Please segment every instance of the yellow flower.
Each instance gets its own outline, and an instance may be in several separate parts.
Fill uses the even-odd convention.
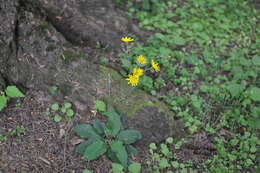
[[[137,62],[141,64],[146,64],[147,60],[146,59],[143,55],[141,55],[137,57]]]
[[[130,37],[122,37],[121,40],[122,41],[126,43],[134,41],[134,39]]]
[[[156,72],[160,71],[160,68],[157,63],[153,60],[151,60],[151,63],[152,67]]]
[[[127,83],[133,86],[136,86],[138,84],[139,80],[139,76],[134,75],[130,75],[129,73],[128,78],[125,79],[129,82]]]
[[[143,69],[139,68],[136,68],[136,66],[133,70],[133,75],[139,77],[142,75],[143,75]]]

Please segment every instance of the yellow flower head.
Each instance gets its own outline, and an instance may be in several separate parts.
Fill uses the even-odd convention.
[[[152,67],[156,72],[160,71],[160,68],[157,63],[153,60],[151,60],[151,63]]]
[[[136,66],[133,70],[133,75],[139,77],[142,75],[143,75],[143,69],[139,68],[136,68]]]
[[[127,83],[133,86],[136,86],[138,84],[139,80],[139,76],[134,75],[130,75],[129,73],[128,78],[125,79],[129,82]]]
[[[130,37],[122,37],[121,40],[122,41],[126,43],[134,41],[134,39]]]
[[[138,63],[143,65],[144,63],[145,65],[147,61],[146,58],[142,55],[141,55],[137,57],[137,61]]]

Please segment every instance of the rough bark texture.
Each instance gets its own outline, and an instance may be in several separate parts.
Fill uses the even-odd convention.
[[[122,12],[115,9],[113,1],[109,0],[58,0],[54,1],[40,0],[0,0],[0,47],[0,74],[1,90],[7,85],[14,84],[26,91],[27,90],[42,90],[47,94],[49,90],[50,86],[56,85],[60,89],[56,99],[62,101],[65,99],[73,103],[78,113],[83,115],[86,108],[91,109],[94,103],[97,98],[103,98],[129,116],[128,125],[129,127],[140,130],[143,134],[144,138],[140,145],[145,146],[151,142],[158,142],[163,140],[167,136],[172,135],[177,137],[183,134],[182,128],[173,119],[174,116],[163,103],[141,91],[137,90],[130,96],[126,96],[130,88],[121,76],[111,69],[92,63],[90,55],[87,47],[96,47],[96,42],[100,42],[105,46],[109,46],[115,49],[119,47],[119,43],[120,37],[127,33],[133,33],[135,29]]]

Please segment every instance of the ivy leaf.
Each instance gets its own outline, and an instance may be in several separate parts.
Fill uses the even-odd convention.
[[[99,140],[98,140],[94,142],[88,146],[85,150],[84,155],[84,159],[88,161],[89,161],[93,160],[97,158],[103,154],[107,151],[107,146],[103,141]]]
[[[121,131],[118,135],[118,140],[122,141],[125,144],[131,144],[142,138],[142,135],[140,134],[141,133],[135,130],[123,130],[125,131]]]
[[[6,95],[9,97],[13,98],[20,97],[24,97],[25,95],[15,86],[8,86],[5,91]]]

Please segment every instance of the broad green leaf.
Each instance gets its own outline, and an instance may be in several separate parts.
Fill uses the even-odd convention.
[[[25,95],[15,86],[8,86],[5,91],[5,92],[7,96],[12,98],[19,97],[24,97]]]
[[[134,147],[131,145],[126,145],[126,150],[128,154],[138,155],[136,154],[138,154],[138,150]]]
[[[260,101],[260,89],[256,87],[252,87],[254,88],[251,88],[250,93],[250,98],[255,101]]]
[[[92,126],[84,124],[80,124],[82,125],[78,125],[73,128],[74,132],[82,138],[87,138],[95,140],[100,139],[102,139],[95,131]]]
[[[62,119],[62,117],[58,114],[57,113],[54,117],[54,121],[56,122],[60,122]]]
[[[123,171],[124,167],[120,164],[116,163],[112,163],[112,169],[113,173],[125,173]]]
[[[121,120],[119,114],[116,113],[114,109],[113,111],[111,108],[111,110],[105,113],[105,115],[109,116],[108,117],[108,121],[106,125],[107,129],[108,130],[110,135],[115,136],[117,135],[120,130],[122,125]]]
[[[142,138],[141,134],[139,134],[141,133],[135,130],[123,130],[125,131],[121,131],[118,135],[118,140],[119,140],[126,144],[131,144]]]
[[[59,105],[57,104],[53,104],[52,103],[51,108],[53,111],[57,111],[59,109]]]
[[[125,147],[124,147],[122,142],[120,141],[112,141],[111,144],[111,149],[116,155],[121,164],[125,167],[127,167],[128,159],[127,153]]]
[[[93,143],[93,140],[89,140],[85,141],[81,143],[76,147],[75,151],[83,155],[86,149],[89,145]]]
[[[227,86],[227,88],[230,93],[232,97],[236,97],[240,95],[240,93],[242,93],[245,88],[245,86],[241,84],[239,84],[233,83],[235,84],[231,84]]]
[[[105,132],[105,128],[106,128],[104,123],[99,121],[100,120],[93,120],[92,124],[93,123],[94,130],[95,129],[98,134],[103,135]]]
[[[3,95],[4,96],[0,96],[0,112],[5,106],[6,108],[7,102],[7,98]]]
[[[100,111],[105,111],[106,109],[106,104],[104,102],[100,100],[96,100],[95,104],[94,109]]]
[[[115,152],[113,152],[111,148],[108,148],[107,153],[106,154],[109,159],[113,162],[118,163],[120,162],[117,157]]]
[[[88,162],[89,161],[93,160],[97,158],[103,154],[107,151],[107,146],[103,141],[99,140],[98,140],[94,142],[88,146],[87,147],[85,150],[84,155],[84,160],[85,158]]]
[[[133,163],[129,165],[128,169],[130,172],[131,173],[140,173],[141,169],[141,164],[139,163]]]

